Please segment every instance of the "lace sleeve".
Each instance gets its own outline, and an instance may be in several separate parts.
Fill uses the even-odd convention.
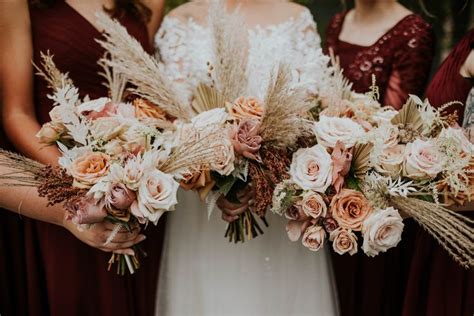
[[[187,93],[188,89],[187,84],[188,71],[190,61],[186,43],[187,33],[185,25],[177,18],[165,16],[161,26],[155,37],[156,57],[161,63],[165,71],[169,78],[177,83],[177,88]]]
[[[298,84],[307,88],[308,93],[315,94],[324,89],[327,83],[326,82],[331,72],[331,68],[329,66],[329,57],[324,54],[321,47],[321,39],[317,30],[316,24],[309,10],[305,8],[297,24],[295,39],[295,47],[297,59],[295,58],[297,65],[295,71],[297,72]]]
[[[427,82],[434,54],[434,35],[430,26],[419,17],[406,26],[399,40],[398,48],[394,55],[393,69],[388,82],[384,103],[399,108],[404,104],[409,94],[421,95]]]

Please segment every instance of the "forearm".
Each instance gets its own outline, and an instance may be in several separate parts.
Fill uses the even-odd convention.
[[[18,150],[23,154],[28,157],[46,164],[57,165],[60,154],[58,150],[55,146],[47,146],[40,143],[36,136],[41,127],[37,121],[29,115],[19,112],[14,113],[5,113],[3,120],[5,130],[9,138]]]
[[[51,207],[47,207],[47,199],[39,197],[36,188],[32,187],[20,187],[6,186],[0,185],[0,207],[4,208],[23,216],[50,223],[62,226],[65,215],[65,211],[59,204]],[[2,171],[0,168],[0,174]]]
[[[450,209],[456,212],[465,212],[474,211],[474,201],[473,201],[466,203],[462,206],[456,206],[450,207]]]

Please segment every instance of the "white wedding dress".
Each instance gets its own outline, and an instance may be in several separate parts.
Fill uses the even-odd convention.
[[[299,242],[295,243],[289,241],[285,229],[286,219],[267,212],[267,219],[270,225],[263,235],[242,244],[231,244],[224,236],[226,224],[220,217],[220,212],[215,212],[208,221],[206,205],[200,202],[195,192],[180,192],[177,210],[168,214],[165,241],[160,274],[156,313],[161,316],[176,315],[300,315],[338,315],[337,300],[328,251],[311,252]],[[321,53],[319,37],[311,14],[306,10],[299,15],[277,25],[259,26],[248,30],[249,49],[248,53],[249,95],[262,99],[272,72],[281,61],[293,67],[293,85],[304,85],[309,91],[321,89],[329,60]],[[211,32],[206,26],[199,25],[192,18],[185,22],[173,17],[166,17],[155,39],[160,58],[171,78],[176,81],[183,94],[189,97],[198,83],[207,80],[207,62],[213,60]]]

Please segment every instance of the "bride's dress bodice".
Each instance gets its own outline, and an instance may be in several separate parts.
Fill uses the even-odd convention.
[[[225,224],[216,210],[208,220],[205,204],[200,202],[196,192],[179,192],[179,203],[176,210],[167,216],[166,236],[160,272],[157,307],[157,315],[203,315],[207,316],[222,315],[319,315],[330,316],[337,315],[337,307],[331,272],[326,251],[312,252],[299,243],[290,242],[285,231],[285,219],[269,213],[267,219],[270,225],[263,235],[242,244],[232,245],[224,238]],[[263,99],[272,71],[276,70],[279,63],[287,63],[292,71],[292,86],[302,85],[311,93],[323,88],[328,58],[322,54],[315,24],[309,11],[304,10],[301,14],[277,25],[255,27],[248,30],[248,55],[247,59],[248,95]],[[210,29],[197,23],[192,18],[185,21],[172,17],[166,17],[155,39],[157,52],[165,70],[184,96],[189,98],[199,82],[208,82],[208,63],[213,63],[212,34]]]
[[[316,92],[324,83],[325,74],[328,70],[327,65],[329,59],[322,53],[319,36],[316,30],[316,25],[310,12],[305,8],[300,14],[278,24],[264,26],[258,25],[247,30],[248,34],[248,45],[247,70],[248,84],[247,95],[262,99],[272,74],[281,62],[290,65],[292,72],[293,85],[303,84],[310,92]],[[199,24],[191,17],[186,21],[173,17],[166,16],[155,38],[158,57],[162,62],[166,72],[172,80],[178,82],[178,86],[186,97],[190,96],[196,86],[201,82],[209,82],[208,69],[208,64],[213,63],[214,57],[212,38],[212,31],[206,26]]]

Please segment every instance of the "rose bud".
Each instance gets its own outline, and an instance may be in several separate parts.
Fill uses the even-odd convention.
[[[103,202],[98,202],[91,198],[82,197],[77,199],[70,203],[67,203],[65,207],[69,214],[67,219],[71,219],[73,223],[77,225],[86,224],[91,224],[98,223],[103,221],[107,215]]]

